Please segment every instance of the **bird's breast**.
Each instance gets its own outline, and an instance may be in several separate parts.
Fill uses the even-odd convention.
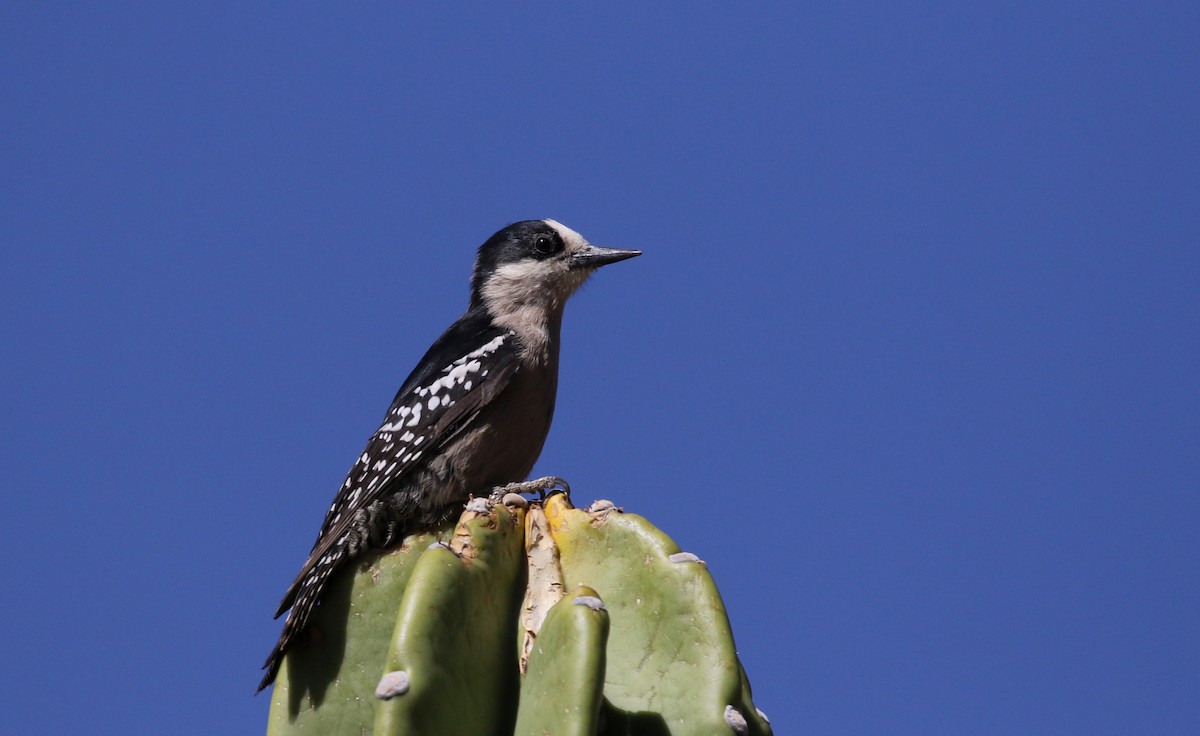
[[[557,371],[544,368],[527,369],[523,367],[514,374],[510,382],[446,447],[431,463],[429,470],[441,481],[435,492],[446,505],[463,502],[470,495],[486,495],[493,487],[523,480],[528,476],[539,457],[551,425],[557,388]]]

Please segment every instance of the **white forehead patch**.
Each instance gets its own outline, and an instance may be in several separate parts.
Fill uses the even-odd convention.
[[[553,219],[546,219],[542,221],[552,228],[556,230],[562,239],[568,251],[573,251],[588,245],[588,241],[579,233]]]

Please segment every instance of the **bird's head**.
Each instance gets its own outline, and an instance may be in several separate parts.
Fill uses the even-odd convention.
[[[480,247],[471,282],[471,307],[485,307],[497,319],[528,311],[527,318],[535,318],[534,312],[544,312],[543,318],[560,311],[567,298],[579,288],[591,273],[601,266],[641,255],[641,251],[596,247],[578,233],[553,219],[519,221],[497,232]]]

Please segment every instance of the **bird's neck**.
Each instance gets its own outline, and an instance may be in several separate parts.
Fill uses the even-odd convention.
[[[560,304],[556,308],[546,309],[529,306],[521,307],[497,314],[493,312],[493,321],[498,325],[514,332],[521,343],[520,358],[527,363],[545,363],[557,357],[563,310]]]
[[[516,333],[522,345],[522,359],[528,362],[547,362],[557,357],[558,343],[564,306],[567,299],[586,279],[586,273],[580,273],[579,277],[571,280],[542,281],[526,278],[520,273],[509,274],[502,268],[480,290],[480,300],[496,324]]]

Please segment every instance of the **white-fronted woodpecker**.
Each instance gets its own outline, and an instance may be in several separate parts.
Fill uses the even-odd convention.
[[[640,255],[640,251],[603,248],[589,244],[580,234],[553,220],[520,221],[499,231],[480,247],[472,274],[469,309],[432,345],[399,390],[382,423],[355,462],[326,515],[311,553],[281,602],[275,618],[290,610],[278,642],[265,662],[260,691],[273,682],[286,650],[304,633],[331,574],[368,549],[388,547],[412,533],[445,520],[460,511],[470,495],[487,495],[495,488],[526,479],[538,459],[550,427],[556,398],[561,322],[566,301],[598,267]]]

